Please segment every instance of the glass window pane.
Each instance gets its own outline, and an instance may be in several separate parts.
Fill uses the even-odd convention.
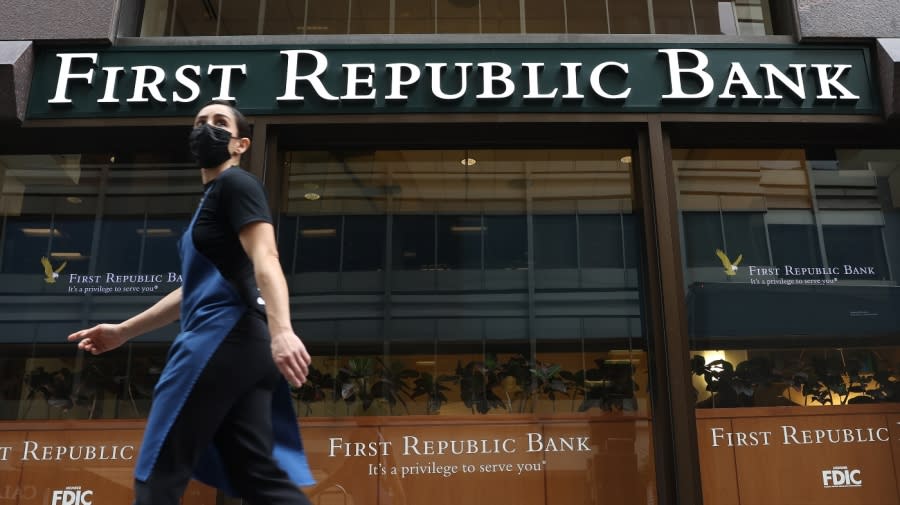
[[[341,0],[337,1],[329,0],[307,0],[306,21],[303,33],[309,35],[332,34],[344,34],[348,33],[349,27],[349,4],[348,0]]]
[[[171,0],[145,0],[144,5],[144,9],[142,15],[140,36],[145,37],[154,37],[170,35],[170,30],[171,20],[170,16]]]
[[[439,0],[437,3],[437,33],[480,33],[479,18],[479,0]]]
[[[666,34],[690,34],[695,33],[692,11],[691,0],[653,0],[653,13],[655,25],[655,33]]]
[[[143,231],[143,248],[141,273],[166,274],[170,272],[180,272],[181,268],[178,242],[189,224],[189,218],[184,217],[175,219],[148,219],[146,227]]]
[[[525,5],[526,21],[525,19],[526,33],[566,33],[566,21],[564,9],[564,2],[561,0],[526,0]]]
[[[898,241],[894,237],[898,222],[896,183],[900,157],[897,150],[838,149],[816,145],[801,149],[676,149],[672,152],[678,180],[685,256],[689,330],[698,347],[764,345],[789,337],[813,344],[836,341],[863,344],[872,338],[881,338],[900,330],[895,314],[898,309],[895,295]]]
[[[294,271],[301,272],[339,272],[341,258],[340,237],[342,233],[342,218],[338,216],[300,216],[299,221],[299,235],[297,239],[297,249]]]
[[[279,252],[279,259],[283,270],[286,275],[290,275],[294,273],[295,256],[297,252],[297,245],[299,237],[298,220],[297,216],[278,215],[277,220],[277,244]]]
[[[485,269],[516,270],[527,269],[528,264],[527,229],[525,216],[484,216]]]
[[[567,25],[568,33],[609,33],[609,26],[607,16],[606,5],[604,0],[567,0],[566,5]]]
[[[728,34],[737,35],[736,27],[732,9],[730,7],[730,2],[724,2],[717,0],[692,0],[694,17],[696,24],[697,34]],[[731,30],[722,29],[730,23]],[[727,4],[729,8],[723,10],[722,6]]]
[[[173,36],[213,36],[217,34],[218,23],[220,15],[218,11],[218,2],[183,2],[178,2],[173,12],[169,33]]]
[[[438,264],[442,267],[452,269],[469,269],[480,270],[482,266],[482,244],[483,226],[480,216],[438,216],[437,250]]]
[[[650,33],[650,22],[647,2],[643,0],[607,0],[610,20],[611,33],[638,34],[643,34]]]
[[[351,12],[350,29],[349,33],[360,34],[385,34],[390,33],[390,0],[351,0]]]
[[[300,2],[292,0],[266,0],[265,5],[264,21],[262,34],[271,35],[282,35],[303,33],[306,13],[306,1]]]
[[[435,216],[431,215],[417,216],[394,216],[393,268],[401,270],[417,270],[434,269],[436,264],[435,251]]]
[[[855,225],[828,225],[823,227],[823,234],[827,258],[830,266],[840,268],[844,278],[866,280],[890,280],[890,272],[887,263],[883,238],[883,228],[879,226]]]
[[[725,233],[726,253],[742,254],[744,265],[762,265],[769,264],[769,257],[764,218],[764,213],[745,213],[729,212],[722,215]]]
[[[435,33],[436,28],[435,23],[434,0],[396,0],[395,23],[395,33]]]
[[[534,242],[535,260],[535,269],[559,269],[578,268],[577,253],[576,222],[574,216],[536,215],[533,219],[535,236],[541,239]]]
[[[222,10],[218,33],[219,36],[250,35],[255,35],[259,32],[260,0],[221,0],[221,7]]]
[[[578,219],[579,225],[579,243],[582,268],[624,268],[622,243],[623,239],[623,227],[620,215],[579,215]]]
[[[357,216],[345,216],[343,231],[343,256],[342,271],[375,271],[384,269],[385,219],[381,216]]]
[[[317,234],[343,237],[341,249],[312,242],[300,232],[290,282],[302,327],[315,354],[316,383],[323,395],[297,395],[298,411],[313,416],[407,415],[500,415],[527,412],[603,415],[607,411],[649,412],[639,300],[639,225],[632,212],[630,164],[622,162],[629,150],[462,149],[352,151],[285,151],[287,166],[279,234],[283,254],[289,253],[291,226],[332,223],[335,232]],[[310,272],[303,250],[322,250],[322,258],[342,258],[342,270]],[[586,375],[611,384],[584,392],[578,380]],[[529,249],[534,247],[538,270],[529,272]],[[529,279],[534,279],[535,301],[529,304]],[[383,253],[391,261],[389,274],[383,273]],[[578,269],[582,252],[589,267]],[[406,387],[413,398],[402,395]]]
[[[900,378],[897,365],[900,361],[900,348],[859,346],[854,348],[817,346],[802,348],[758,348],[723,350],[698,350],[691,353],[695,365],[692,380],[698,399],[696,406],[700,408],[811,406],[866,404],[897,401],[895,385]]]
[[[715,255],[715,251],[724,247],[722,239],[722,225],[719,213],[703,212],[685,212],[682,217],[685,248],[685,260],[688,268],[701,267],[710,267],[717,266],[719,262]]]
[[[773,224],[768,227],[772,251],[773,263],[777,265],[807,266],[821,266],[822,264],[816,229],[814,225],[792,224]]]
[[[8,218],[5,224],[4,234],[3,267],[2,272],[7,273],[31,273],[41,268],[40,258],[48,256],[49,244],[49,235],[53,230],[48,219]]]
[[[140,272],[141,253],[144,224],[143,216],[130,219],[122,217],[104,220],[101,227],[100,239],[103,244],[116,244],[116,247],[104,247],[99,251],[97,265],[99,271],[108,272]],[[169,255],[173,255],[170,250]]]
[[[482,33],[521,33],[520,5],[519,0],[481,0]]]

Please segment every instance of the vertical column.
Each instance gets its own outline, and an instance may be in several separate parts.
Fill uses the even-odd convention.
[[[702,503],[694,409],[689,370],[689,350],[678,216],[677,194],[668,139],[658,118],[648,120],[648,129],[639,136],[638,193],[644,231],[646,254],[646,299],[644,308],[650,355],[650,380],[652,389],[655,461],[660,504],[696,505]]]

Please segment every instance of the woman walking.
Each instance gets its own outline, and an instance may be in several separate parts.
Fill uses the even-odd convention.
[[[289,395],[288,382],[299,387],[306,379],[310,357],[291,325],[287,285],[278,258],[273,226],[265,191],[258,178],[238,167],[241,155],[250,148],[250,126],[242,114],[227,102],[213,101],[204,106],[195,117],[189,145],[200,170],[205,194],[179,244],[183,284],[148,309],[119,324],[102,324],[68,335],[82,349],[95,355],[119,347],[130,339],[181,318],[181,331],[171,346],[165,367],[156,388],[135,470],[135,503],[139,505],[178,505],[191,476],[254,504],[310,504],[298,486],[313,485]]]

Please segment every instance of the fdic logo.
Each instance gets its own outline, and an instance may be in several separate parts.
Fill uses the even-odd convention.
[[[80,486],[67,486],[65,489],[53,491],[51,505],[92,505],[92,499],[93,491],[89,490],[82,490]]]
[[[836,466],[831,469],[822,471],[823,488],[837,488],[858,487],[862,487],[862,480],[860,477],[860,470],[856,469],[851,470],[846,466]]]

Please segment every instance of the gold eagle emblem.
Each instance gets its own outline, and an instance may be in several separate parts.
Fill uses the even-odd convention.
[[[720,260],[724,268],[725,274],[729,276],[735,276],[738,269],[738,266],[742,260],[742,253],[737,257],[733,263],[721,249],[716,249],[716,254]]]
[[[57,278],[59,277],[59,273],[66,267],[68,261],[64,261],[61,265],[54,270],[50,261],[47,257],[42,257],[41,262],[43,266],[44,272],[44,282],[50,284],[56,283]]]

